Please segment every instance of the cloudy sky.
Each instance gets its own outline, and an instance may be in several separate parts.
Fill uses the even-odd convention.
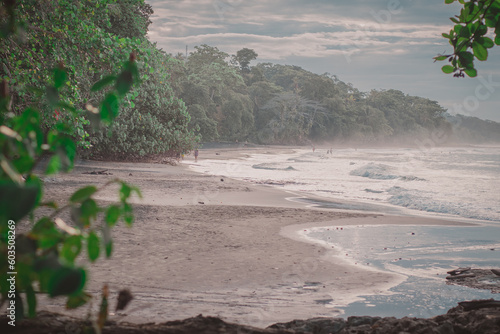
[[[373,89],[398,89],[407,94],[426,97],[437,101],[451,112],[500,121],[500,46],[491,50],[488,62],[477,62],[478,78],[459,79],[442,73],[440,69],[444,62],[433,63],[432,56],[453,50],[441,34],[450,30],[453,24],[448,18],[458,13],[458,5],[445,5],[443,0],[256,0],[252,1],[234,0],[146,0],[154,9],[148,38],[170,54],[185,53],[186,44],[190,53],[196,45],[207,44],[233,55],[244,47],[254,49],[259,56],[256,62],[268,62],[295,65],[319,74],[327,72],[338,76],[340,80],[351,83],[363,92]]]

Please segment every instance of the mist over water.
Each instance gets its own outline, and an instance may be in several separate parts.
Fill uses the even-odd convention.
[[[216,175],[223,175],[256,183],[270,184],[291,191],[313,194],[335,202],[353,202],[353,209],[362,209],[414,215],[426,215],[430,214],[453,218],[464,218],[500,222],[500,148],[438,148],[422,150],[414,149],[338,149],[327,155],[327,149],[309,150],[299,150],[293,154],[286,155],[256,154],[246,159],[222,161],[204,160],[200,166],[192,166],[194,170]],[[348,205],[344,205],[343,209],[349,209]]]
[[[302,200],[321,207],[339,209],[464,220],[479,223],[469,227],[445,226],[344,226],[341,230],[334,227],[313,228],[301,233],[304,237],[334,246],[337,257],[358,266],[365,266],[398,274],[406,278],[404,282],[379,295],[361,296],[361,300],[347,305],[337,305],[334,298],[322,302],[327,307],[341,307],[345,316],[359,315],[431,317],[442,313],[464,300],[496,298],[490,291],[445,284],[446,271],[459,267],[498,268],[500,261],[500,147],[477,147],[473,148],[437,148],[425,150],[411,149],[339,149],[328,155],[327,149],[300,150],[288,155],[255,154],[245,159],[218,161],[206,160],[192,169],[215,175],[222,175],[261,184],[267,184],[305,195]],[[308,194],[319,196],[323,199],[307,198]]]

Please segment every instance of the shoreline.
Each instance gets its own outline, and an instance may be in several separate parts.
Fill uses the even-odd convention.
[[[139,187],[143,193],[143,201],[135,200],[136,224],[130,229],[120,226],[113,231],[115,250],[111,259],[98,261],[90,267],[88,290],[97,297],[104,282],[110,284],[112,300],[120,288],[129,288],[136,297],[125,311],[112,315],[111,320],[133,322],[153,322],[182,319],[199,314],[218,316],[224,320],[261,327],[278,322],[322,316],[339,316],[343,312],[336,307],[326,307],[323,301],[333,299],[337,304],[342,305],[365,293],[382,293],[401,279],[392,273],[367,270],[338,260],[323,246],[298,240],[299,235],[290,237],[297,228],[361,223],[394,224],[403,220],[422,225],[427,218],[394,217],[370,213],[358,213],[310,207],[306,204],[288,200],[290,193],[269,186],[257,185],[224,177],[209,176],[191,170],[186,166],[170,166],[141,163],[113,163],[93,161],[80,161],[71,174],[54,177],[47,185],[47,198],[62,199],[84,184],[103,184],[110,179],[119,177]],[[59,312],[64,302],[62,298],[51,299],[41,298],[39,309]],[[98,200],[109,201],[116,198],[116,189],[111,188],[99,193]],[[114,175],[95,176],[81,173],[105,168]],[[249,152],[240,149],[235,154],[242,157]],[[233,154],[224,153],[223,158],[233,158]],[[445,224],[460,225],[464,223],[450,221]],[[68,213],[61,217],[70,222]],[[66,312],[75,315],[80,311]]]

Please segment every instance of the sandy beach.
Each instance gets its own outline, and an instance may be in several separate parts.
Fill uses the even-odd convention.
[[[112,298],[122,288],[130,289],[135,298],[127,309],[111,316],[111,320],[133,322],[156,322],[186,318],[200,314],[218,316],[227,321],[263,327],[273,323],[322,316],[339,316],[342,310],[334,307],[327,308],[322,301],[333,299],[336,305],[346,305],[364,294],[383,293],[400,282],[403,277],[359,266],[354,266],[335,257],[335,249],[329,249],[319,244],[306,242],[295,231],[320,226],[391,224],[460,225],[464,223],[425,218],[400,217],[371,213],[359,213],[310,207],[305,203],[292,200],[300,195],[265,186],[191,172],[185,165],[194,162],[193,156],[187,156],[185,162],[175,166],[162,164],[79,161],[71,173],[47,178],[45,200],[63,200],[80,187],[87,184],[102,185],[116,177],[140,187],[143,199],[133,198],[136,220],[132,228],[120,225],[113,230],[114,252],[110,260],[100,259],[90,267],[88,290],[97,297],[104,283],[110,286]],[[292,148],[266,148],[220,149],[201,150],[198,164],[203,164],[203,159],[233,159],[257,152],[262,153],[290,152]],[[60,312],[65,299],[52,299],[41,298],[38,309]],[[109,188],[98,194],[97,198],[103,202],[117,199],[117,189]],[[92,175],[85,172],[105,170],[113,175]],[[85,307],[68,313],[76,316],[86,314]],[[65,212],[60,217],[70,222],[69,213]]]

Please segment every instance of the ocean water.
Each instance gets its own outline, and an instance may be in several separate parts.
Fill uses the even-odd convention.
[[[335,247],[339,258],[352,264],[395,273],[405,278],[404,282],[379,295],[359,296],[359,300],[348,305],[337,305],[333,292],[331,300],[321,301],[327,307],[341,308],[345,315],[409,316],[430,317],[441,314],[461,301],[467,300],[499,297],[488,291],[445,284],[446,271],[460,267],[487,268],[500,268],[500,147],[470,147],[466,148],[402,149],[334,149],[332,154],[327,154],[326,149],[297,151],[291,154],[256,154],[244,159],[220,161],[206,160],[191,166],[194,170],[214,175],[221,175],[260,184],[266,184],[303,195],[302,201],[326,208],[441,218],[477,223],[473,226],[354,226],[314,228],[299,232],[305,238]],[[485,279],[487,284],[500,284],[499,279],[493,275]]]
[[[255,154],[246,159],[228,160],[202,160],[199,165],[190,165],[195,171],[216,175],[222,175],[255,183],[267,184],[299,193],[316,195],[326,199],[320,205],[368,211],[378,211],[414,215],[431,215],[435,216],[500,222],[500,147],[479,148],[438,148],[422,150],[414,149],[343,149],[333,150],[333,154],[327,154],[327,149],[309,150],[298,150],[292,154],[275,155],[269,154]]]

